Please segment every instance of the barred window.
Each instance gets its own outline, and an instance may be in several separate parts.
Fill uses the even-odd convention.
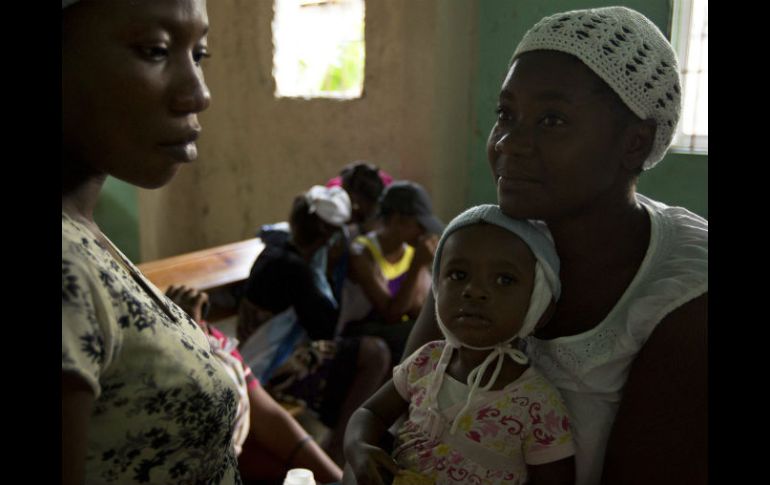
[[[365,54],[364,31],[364,0],[274,0],[274,16],[272,25],[274,50],[273,69],[276,85],[275,97],[333,98],[346,99],[361,97],[363,89]]]
[[[672,43],[679,57],[682,80],[682,114],[674,139],[673,148],[680,151],[697,152],[708,152],[708,0],[675,0],[674,5]]]

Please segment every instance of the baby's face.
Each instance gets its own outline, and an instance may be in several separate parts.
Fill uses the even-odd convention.
[[[494,345],[512,338],[520,329],[528,308],[534,283],[535,258],[528,246],[516,235],[500,227],[489,224],[475,224],[457,230],[446,240],[441,257],[437,298],[439,314],[445,326],[463,343],[480,347]]]

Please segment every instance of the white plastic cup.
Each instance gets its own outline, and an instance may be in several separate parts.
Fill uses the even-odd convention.
[[[288,471],[283,483],[283,485],[316,485],[316,484],[312,470],[301,468],[297,468],[295,469],[291,469]]]

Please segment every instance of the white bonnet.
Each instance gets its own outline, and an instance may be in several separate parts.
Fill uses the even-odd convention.
[[[338,186],[332,187],[327,187],[319,185],[315,185],[308,191],[304,195],[309,207],[309,212],[317,214],[321,219],[330,224],[339,227],[344,225],[349,221],[351,214],[351,204],[350,199],[347,193],[343,188]]]
[[[500,374],[506,356],[523,365],[528,364],[528,358],[522,351],[510,345],[516,337],[525,337],[531,333],[550,304],[560,296],[559,261],[553,242],[546,234],[529,221],[512,219],[502,213],[499,206],[488,204],[470,208],[456,217],[447,225],[437,247],[433,265],[433,290],[436,297],[436,317],[437,323],[447,343],[429,382],[426,394],[428,415],[424,422],[419,425],[421,430],[431,437],[435,438],[442,435],[446,423],[442,415],[437,411],[438,395],[454,349],[462,347],[480,350],[491,350],[483,362],[470,371],[466,380],[468,391],[465,405],[452,420],[450,435],[457,431],[460,416],[468,410],[477,392],[491,389]],[[485,347],[476,347],[463,342],[444,325],[438,310],[438,296],[437,292],[441,257],[445,242],[451,234],[461,228],[482,222],[498,226],[515,234],[528,245],[536,259],[534,283],[528,309],[517,334],[501,342]],[[486,385],[482,385],[486,370],[496,361],[493,372]]]
[[[432,272],[434,296],[438,304],[437,292],[439,279],[441,257],[445,243],[450,235],[461,228],[482,222],[495,225],[515,234],[525,242],[536,258],[534,284],[528,310],[516,336],[525,337],[532,333],[540,319],[552,302],[559,300],[561,288],[559,277],[559,260],[553,241],[530,221],[513,219],[505,215],[497,205],[485,204],[468,209],[456,217],[447,225],[438,244],[434,258]],[[453,345],[476,348],[459,341],[443,323],[436,311],[437,322],[447,341]]]
[[[446,227],[437,246],[432,269],[433,286],[434,296],[437,288],[442,250],[447,239],[453,232],[463,227],[484,222],[498,226],[515,234],[526,243],[543,269],[545,279],[555,300],[560,296],[560,286],[559,273],[560,265],[553,241],[545,233],[529,221],[510,218],[503,213],[498,205],[490,204],[483,204],[466,210],[452,220]]]
[[[677,57],[671,45],[655,24],[636,11],[623,7],[602,8],[570,11],[543,18],[525,34],[513,55],[512,60],[522,53],[535,50],[551,50],[560,51],[577,57],[612,88],[630,110],[643,120],[653,119],[657,126],[654,144],[648,157],[643,164],[643,170],[651,168],[662,159],[672,141],[681,111],[681,83]]]

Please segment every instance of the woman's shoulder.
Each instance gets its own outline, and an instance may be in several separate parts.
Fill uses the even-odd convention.
[[[99,243],[93,235],[81,225],[62,211],[62,261],[63,269],[68,268],[72,271],[79,271],[82,277],[101,271],[117,271],[117,263],[111,267],[103,257]]]
[[[668,206],[639,195],[639,199],[651,215],[652,223],[651,241],[647,256],[636,282],[632,286],[627,296],[629,329],[632,334],[646,334],[652,329],[640,322],[632,323],[638,319],[633,316],[644,316],[644,320],[651,322],[653,326],[669,312],[708,291],[708,221],[684,208]]]
[[[699,246],[707,251],[708,247],[708,220],[683,207],[669,205],[649,198],[641,194],[637,194],[637,199],[646,209],[650,215],[653,223],[661,228],[661,236],[668,239],[673,239],[677,242],[681,242]]]
[[[368,253],[372,254],[378,251],[379,245],[375,230],[370,232],[356,236],[350,244],[352,254],[357,255],[362,255]]]

